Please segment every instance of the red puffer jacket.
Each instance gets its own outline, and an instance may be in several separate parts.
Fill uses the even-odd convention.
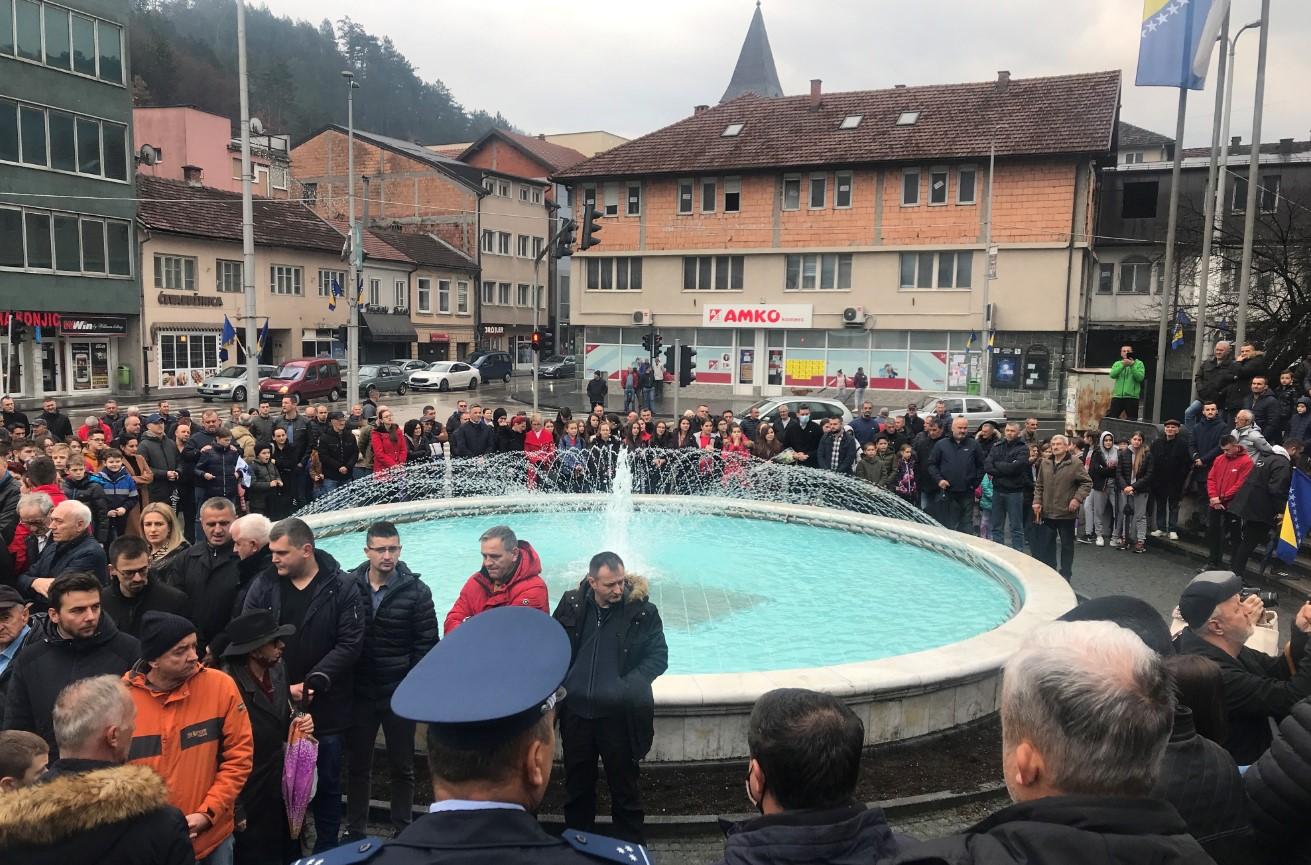
[[[373,470],[375,475],[384,473],[391,468],[405,464],[408,456],[408,448],[405,438],[398,427],[393,426],[385,432],[380,428],[375,428],[371,434],[371,445],[373,457]]]
[[[1230,457],[1223,452],[1215,459],[1208,476],[1207,483],[1208,497],[1219,498],[1222,504],[1227,505],[1242,486],[1248,475],[1253,470],[1253,461],[1244,451],[1236,457]]]
[[[523,606],[537,609],[550,615],[547,588],[541,576],[541,561],[535,550],[527,541],[519,540],[519,559],[517,567],[509,582],[499,588],[494,588],[485,570],[481,570],[471,576],[445,619],[443,631],[447,635],[466,620],[486,610],[502,606]]]

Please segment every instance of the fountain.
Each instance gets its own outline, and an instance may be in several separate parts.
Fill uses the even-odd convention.
[[[658,714],[651,761],[690,761],[738,758],[746,755],[746,721],[755,698],[774,687],[808,687],[835,693],[849,702],[865,723],[869,744],[922,736],[972,721],[995,711],[1001,666],[1029,630],[1072,607],[1075,598],[1063,579],[1026,555],[942,528],[902,499],[851,478],[695,450],[586,451],[580,464],[564,459],[535,463],[521,453],[411,465],[394,475],[358,481],[313,503],[301,513],[320,535],[321,546],[349,567],[360,561],[364,529],[378,518],[399,522],[406,562],[431,586],[440,619],[469,574],[480,566],[477,536],[490,525],[505,522],[539,551],[552,602],[582,579],[590,555],[605,548],[619,552],[631,572],[647,575],[670,645],[670,669],[654,686]]]

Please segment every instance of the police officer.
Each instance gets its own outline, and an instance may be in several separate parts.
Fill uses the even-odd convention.
[[[429,813],[415,821],[390,842],[370,837],[294,863],[298,865],[397,865],[521,863],[560,865],[606,861],[648,865],[650,856],[641,845],[569,829],[559,838],[544,832],[534,816],[549,783],[555,746],[555,717],[570,659],[570,643],[563,628],[552,617],[531,608],[501,607],[474,617],[433,648],[409,673],[392,696],[392,710],[401,717],[428,723],[427,748],[435,799]]]

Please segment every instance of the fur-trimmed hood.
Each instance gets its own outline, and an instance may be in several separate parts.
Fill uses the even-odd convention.
[[[625,600],[641,601],[645,601],[649,600],[649,582],[644,576],[631,573],[626,574],[626,583]]]
[[[150,768],[137,765],[120,765],[74,773],[60,774],[48,781],[23,788],[5,796],[0,811],[0,850],[16,846],[44,846],[60,843],[75,835],[144,815],[168,805],[168,793],[162,778]]]

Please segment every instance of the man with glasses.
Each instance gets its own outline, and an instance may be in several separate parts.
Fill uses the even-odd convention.
[[[461,423],[461,416],[469,412],[469,405],[465,399],[461,399],[457,401],[456,408],[447,419],[445,427],[449,435],[453,435],[455,430],[458,429]]]
[[[189,603],[186,595],[180,590],[149,577],[150,563],[149,546],[142,537],[126,535],[115,540],[109,547],[110,584],[102,595],[102,610],[111,616],[122,632],[140,638],[142,618],[148,611],[159,611],[189,617]]]
[[[414,796],[414,747],[416,722],[397,716],[391,708],[391,696],[405,677],[439,640],[431,591],[401,559],[402,548],[395,524],[382,520],[371,525],[366,534],[365,561],[351,572],[362,597],[367,598],[364,645],[356,670],[352,722],[347,734],[348,762],[346,839],[363,838],[366,832],[372,766],[378,729],[382,727],[388,755],[391,798],[390,823],[397,834],[410,823]]]

